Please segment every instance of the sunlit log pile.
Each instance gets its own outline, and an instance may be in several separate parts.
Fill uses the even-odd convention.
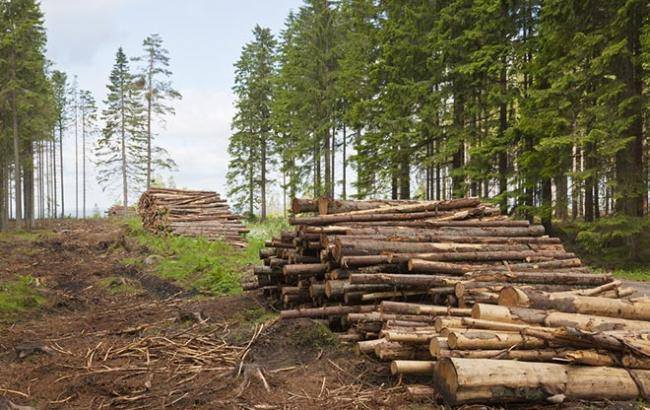
[[[208,191],[196,191],[162,188],[151,188],[140,196],[138,211],[141,217],[145,228],[156,233],[171,233],[179,235],[204,237],[210,240],[224,240],[236,246],[242,247],[246,245],[245,240],[241,235],[247,233],[247,229],[242,223],[239,216],[231,212],[225,199],[221,199],[216,192]]]
[[[545,402],[556,403],[575,400],[633,400],[650,393],[650,299],[631,297],[635,290],[623,287],[608,274],[590,272],[574,254],[566,251],[558,238],[549,237],[542,226],[501,216],[499,210],[472,197],[446,201],[373,201],[293,200],[291,224],[296,227],[271,240],[259,254],[265,265],[254,268],[261,289],[265,295],[283,306],[282,319],[305,317],[328,320],[341,339],[355,344],[358,354],[373,355],[386,363],[392,373],[403,378],[414,397],[424,396],[453,405],[468,403]]]
[[[126,208],[126,213],[124,206],[116,204],[111,206],[106,212],[107,217],[111,218],[114,217],[132,217],[137,216],[137,210],[135,206],[130,206]]]

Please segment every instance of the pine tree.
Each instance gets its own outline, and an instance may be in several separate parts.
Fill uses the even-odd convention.
[[[81,90],[79,98],[79,108],[80,112],[82,143],[81,142],[82,152],[82,200],[83,218],[87,218],[86,207],[86,195],[87,191],[86,186],[86,173],[87,155],[86,155],[89,139],[93,137],[97,130],[97,109],[94,97],[90,91],[86,90]]]
[[[57,168],[57,135],[58,133],[59,156],[61,203],[61,218],[65,217],[65,202],[63,172],[63,139],[64,133],[68,126],[69,118],[69,95],[67,79],[67,74],[61,71],[54,70],[51,77],[52,86],[54,98],[55,124],[52,159],[54,202],[54,213],[57,214],[58,203],[57,200]]]
[[[127,58],[120,46],[116,55],[116,60],[110,75],[110,82],[107,86],[108,94],[104,103],[106,107],[101,114],[105,125],[97,142],[95,151],[98,163],[98,182],[103,186],[104,190],[121,187],[122,202],[125,210],[128,206],[129,193],[138,192],[146,181],[147,140],[146,131],[146,118],[143,106],[141,102],[141,89],[134,81],[134,77],[130,71]]]
[[[174,162],[163,148],[152,146],[155,135],[152,129],[152,122],[157,120],[164,125],[164,116],[169,115],[174,115],[175,111],[171,103],[182,98],[181,94],[172,87],[170,78],[172,73],[169,69],[169,51],[163,47],[163,41],[160,35],[152,34],[143,40],[144,55],[133,59],[141,64],[138,74],[138,83],[143,87],[146,110],[147,156],[147,167],[146,184],[147,188],[151,186],[152,173],[159,169],[170,169],[176,166]]]

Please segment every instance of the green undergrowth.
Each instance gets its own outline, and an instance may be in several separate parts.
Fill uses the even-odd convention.
[[[334,333],[330,330],[328,326],[318,321],[315,321],[309,326],[293,328],[289,333],[289,336],[292,340],[295,346],[307,348],[327,349],[337,347],[339,343],[338,339]]]
[[[54,231],[43,229],[37,229],[33,230],[27,231],[20,230],[16,231],[12,231],[0,232],[0,241],[9,242],[19,241],[24,242],[33,242],[45,239],[50,236],[54,235]]]
[[[271,218],[264,222],[253,222],[248,225],[250,232],[247,236],[249,242],[247,247],[243,249],[236,248],[223,241],[209,241],[204,238],[200,238],[170,235],[166,236],[156,235],[144,230],[139,219],[134,218],[127,221],[129,235],[135,238],[140,245],[148,249],[148,253],[158,255],[162,258],[153,265],[154,272],[164,278],[173,280],[183,287],[214,295],[231,294],[241,291],[240,279],[247,266],[257,263],[259,258],[259,249],[263,247],[265,241],[285,227],[286,223],[283,219]],[[130,258],[122,261],[129,265],[143,266],[143,260]]]
[[[249,258],[250,263],[258,263],[259,259],[259,250],[263,248],[266,241],[279,234],[283,230],[289,229],[290,227],[286,218],[277,216],[267,217],[266,221],[252,221],[247,223],[247,228],[249,229],[249,233],[247,234],[248,246],[246,250],[247,258]]]
[[[579,222],[559,223],[554,226],[555,234],[561,237],[568,248],[589,264],[595,267],[614,272],[618,276],[624,278],[634,278],[638,280],[650,280],[650,218],[639,218],[620,216],[601,217],[598,221],[591,223]]]
[[[10,318],[15,314],[37,308],[45,302],[45,297],[41,295],[36,286],[36,280],[32,277],[28,275],[5,281],[0,281],[0,320]]]

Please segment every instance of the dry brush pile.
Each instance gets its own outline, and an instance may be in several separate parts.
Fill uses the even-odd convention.
[[[232,213],[225,199],[221,199],[216,192],[208,191],[194,191],[164,188],[151,188],[140,196],[138,211],[141,217],[145,228],[155,233],[172,233],[180,235],[205,237],[211,240],[224,240],[236,246],[245,247],[246,243],[241,235],[248,232],[238,215]]]
[[[499,210],[472,197],[446,201],[373,201],[293,200],[294,214],[313,213],[289,219],[296,229],[284,232],[259,253],[265,264],[254,269],[261,289],[266,296],[283,304],[282,318],[310,317],[328,320],[333,329],[341,330],[340,339],[355,343],[359,354],[372,354],[389,365],[392,373],[420,383],[406,386],[413,395],[444,399],[448,404],[588,400],[634,400],[650,393],[650,299],[631,297],[633,290],[624,288],[608,274],[593,274],[575,255],[565,250],[559,239],[547,236],[543,227],[501,216]]]

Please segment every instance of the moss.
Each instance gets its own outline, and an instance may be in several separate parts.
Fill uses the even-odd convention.
[[[13,280],[0,282],[0,313],[10,315],[34,309],[40,307],[46,300],[36,288],[36,283],[33,277],[26,275]]]
[[[9,242],[14,242],[18,241],[25,242],[35,242],[41,240],[46,239],[55,235],[54,231],[39,229],[34,230],[26,231],[18,230],[20,231],[14,231],[0,232],[0,241]]]

